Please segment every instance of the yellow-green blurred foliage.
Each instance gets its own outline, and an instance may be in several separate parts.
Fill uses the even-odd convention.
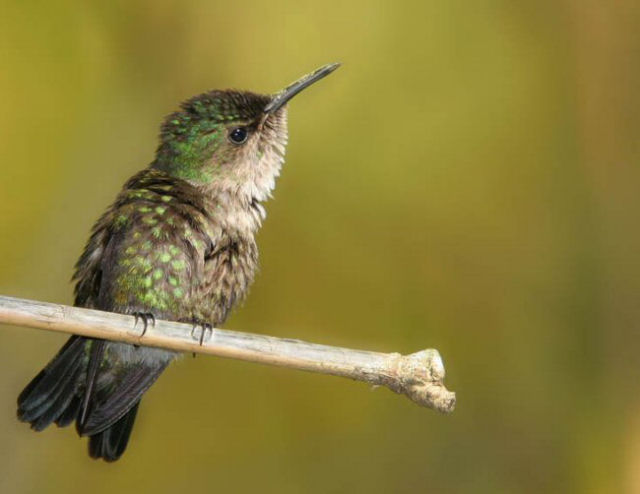
[[[511,0],[348,1],[274,0],[268,2],[164,1],[1,1],[0,13],[0,294],[71,303],[70,273],[91,226],[128,177],[152,160],[160,120],[184,98],[211,88],[237,87],[270,93],[320,64],[340,60],[345,66],[291,103],[288,158],[259,238],[262,269],[249,298],[225,327],[382,351],[410,352],[436,346],[446,359],[449,387],[458,392],[458,408],[452,416],[439,416],[389,392],[340,379],[212,358],[185,359],[169,369],[144,399],[129,449],[118,464],[91,461],[73,430],[50,429],[37,435],[15,419],[16,394],[64,342],[64,336],[10,327],[1,328],[0,492],[266,492],[270,493],[381,492],[640,492],[640,309],[640,37],[640,2],[575,0],[515,2]]]

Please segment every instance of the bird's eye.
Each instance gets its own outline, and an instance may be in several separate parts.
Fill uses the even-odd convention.
[[[242,127],[238,127],[232,129],[229,133],[229,138],[232,143],[237,144],[242,144],[247,140],[248,136],[248,132],[246,128]]]

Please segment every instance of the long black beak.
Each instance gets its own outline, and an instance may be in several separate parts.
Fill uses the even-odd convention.
[[[321,67],[313,72],[304,76],[287,87],[275,95],[272,100],[268,103],[264,109],[264,113],[271,113],[276,111],[288,102],[293,97],[306,88],[325,77],[338,68],[342,64],[338,63],[332,63]]]

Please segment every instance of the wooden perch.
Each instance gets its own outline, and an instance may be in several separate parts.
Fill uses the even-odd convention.
[[[301,341],[219,329],[214,329],[201,345],[199,340],[200,330],[195,335],[192,325],[159,320],[141,337],[142,325],[135,326],[133,316],[15,298],[0,296],[0,323],[36,328],[168,349],[176,351],[201,353],[345,377],[379,386],[385,386],[397,393],[405,395],[417,404],[446,413],[452,412],[455,406],[455,393],[448,391],[443,384],[445,373],[443,362],[437,350],[429,349],[404,356],[397,353],[387,354],[314,344]]]

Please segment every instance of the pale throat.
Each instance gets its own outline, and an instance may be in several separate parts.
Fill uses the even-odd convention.
[[[210,212],[225,230],[229,232],[234,231],[242,235],[252,235],[257,232],[266,216],[266,211],[262,203],[270,198],[284,161],[284,146],[275,147],[271,145],[271,149],[253,155],[251,159],[244,160],[226,173],[218,173],[212,181],[205,183],[191,182],[208,200]]]

